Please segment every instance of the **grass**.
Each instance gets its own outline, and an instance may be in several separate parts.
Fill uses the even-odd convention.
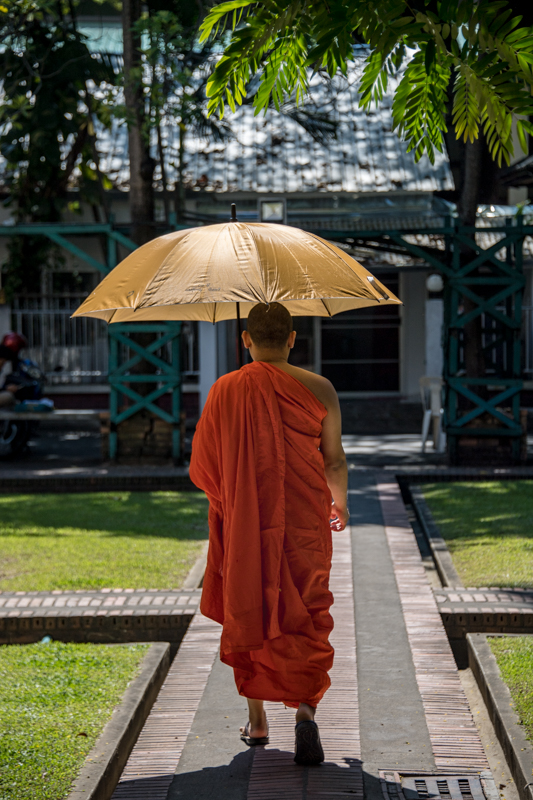
[[[63,800],[67,795],[73,781],[130,681],[134,678],[148,645],[114,646],[52,642],[47,644],[23,645],[5,645],[0,647],[0,800]]]
[[[22,495],[0,496],[0,590],[5,591],[98,589],[103,588],[147,588],[160,589],[179,588],[201,550],[201,541],[207,538],[207,500],[203,494],[192,492],[116,492],[112,493]]]
[[[525,730],[528,739],[533,742],[533,636],[518,636],[516,637],[501,637],[494,638],[488,637],[488,641],[492,651],[495,656],[503,679],[509,688],[514,703],[514,707]]]
[[[533,588],[533,481],[515,481],[467,482],[427,484],[422,487],[425,498],[452,555],[455,566],[464,585],[469,587],[488,586]]]

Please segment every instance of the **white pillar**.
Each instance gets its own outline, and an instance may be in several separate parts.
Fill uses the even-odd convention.
[[[424,320],[426,289],[425,284],[426,276],[425,272],[400,272],[400,297],[404,304],[400,309],[402,323],[400,330],[400,389],[402,396],[414,400],[419,398],[419,379],[424,373],[425,366],[424,362],[425,358]]]
[[[200,379],[199,383],[200,393],[200,414],[204,406],[210,389],[217,378],[217,335],[216,326],[209,322],[202,321],[198,323],[199,347],[199,357]]]
[[[443,372],[443,357],[442,338],[443,316],[443,299],[426,299],[426,338],[425,375],[432,377],[441,377]]]

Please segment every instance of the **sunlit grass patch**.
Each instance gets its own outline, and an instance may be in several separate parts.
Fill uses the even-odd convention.
[[[533,587],[533,481],[492,481],[427,484],[422,487],[425,498],[452,555],[455,566],[464,585],[469,586]]]
[[[72,783],[128,685],[138,672],[139,664],[150,645],[135,645],[115,646],[51,642],[47,644],[0,646],[0,797],[4,800],[63,800],[68,794]]]
[[[166,589],[179,587],[196,559],[207,536],[207,500],[201,492],[114,492],[110,493],[14,495],[0,497],[0,590],[30,590],[122,588],[145,588]]]
[[[533,741],[533,636],[514,636],[512,637],[488,637],[488,642],[497,661],[502,678],[509,688],[517,714],[525,728],[528,739]]]

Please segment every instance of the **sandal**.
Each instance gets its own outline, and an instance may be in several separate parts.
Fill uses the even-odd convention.
[[[269,737],[253,737],[249,735],[250,726],[250,722],[247,722],[245,726],[244,731],[240,734],[240,738],[246,745],[250,746],[265,745],[269,744]]]
[[[317,724],[313,721],[305,720],[298,723],[295,728],[295,752],[294,761],[298,764],[306,766],[317,765],[324,761],[324,753],[321,743]]]

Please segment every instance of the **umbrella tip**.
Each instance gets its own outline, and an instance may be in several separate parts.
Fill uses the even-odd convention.
[[[236,214],[236,205],[237,204],[233,203],[231,205],[231,216],[230,221],[233,222],[237,222],[238,220]]]

